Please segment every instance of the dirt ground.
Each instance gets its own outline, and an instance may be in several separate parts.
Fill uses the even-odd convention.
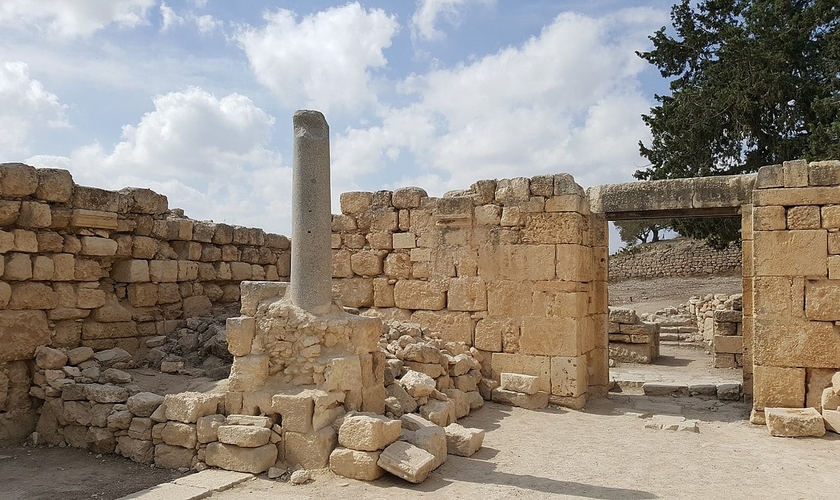
[[[687,304],[689,299],[693,296],[704,296],[708,294],[734,294],[742,292],[742,279],[740,275],[731,276],[677,277],[650,279],[635,279],[609,283],[609,302],[611,306],[617,306],[635,309],[639,313],[652,313],[668,307],[675,307],[681,304]]]

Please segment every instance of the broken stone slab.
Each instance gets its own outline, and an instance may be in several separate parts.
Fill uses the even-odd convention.
[[[414,445],[404,441],[397,441],[384,449],[381,453],[377,462],[378,466],[386,471],[403,479],[412,483],[418,484],[424,481],[435,467],[436,461],[435,457],[430,453]]]
[[[397,383],[394,383],[389,385],[385,388],[387,396],[395,398],[398,402],[401,408],[404,413],[412,413],[416,411],[417,407],[416,400],[412,397],[409,394],[403,387],[403,386]]]
[[[110,366],[116,363],[130,361],[132,358],[131,354],[120,348],[114,348],[96,352],[94,355],[94,359],[104,366]]]
[[[426,397],[433,393],[436,389],[436,384],[434,379],[423,373],[412,370],[408,370],[399,381],[400,384],[412,398],[417,398]]]
[[[128,410],[138,417],[150,417],[154,411],[164,402],[164,397],[150,392],[140,392],[128,398],[127,402],[126,402]]]
[[[545,408],[548,404],[549,394],[541,391],[531,395],[521,393],[498,388],[492,390],[492,401],[499,403],[511,405],[533,410]]]
[[[166,420],[174,420],[185,423],[196,423],[198,418],[209,415],[216,414],[219,404],[224,402],[224,394],[212,394],[193,392],[182,392],[184,393],[170,394],[166,395],[164,401]]]
[[[381,453],[380,451],[366,451],[354,450],[342,447],[338,447],[330,453],[329,464],[330,470],[336,474],[348,478],[366,481],[372,481],[377,479],[383,475],[385,471],[377,464]]]
[[[121,403],[126,402],[129,396],[129,392],[126,388],[112,385],[92,384],[85,384],[85,394],[88,400],[100,403]]]
[[[539,384],[539,377],[515,373],[503,373],[500,374],[500,389],[532,395],[538,392]]]
[[[212,442],[207,445],[205,460],[207,465],[237,472],[260,473],[266,471],[275,464],[278,452],[276,445],[269,444],[255,448],[241,448],[237,446],[218,442]]]
[[[644,427],[650,429],[677,431],[685,431],[699,433],[699,420],[688,420],[684,417],[680,416],[664,415],[654,415],[650,421],[646,422]]]
[[[270,429],[274,423],[270,417],[264,416],[257,416],[233,414],[225,417],[225,425],[242,426],[248,426],[269,428]]]
[[[766,407],[764,410],[766,424],[771,435],[779,437],[822,437],[825,433],[825,427],[823,417],[815,408],[774,408]]]
[[[355,414],[346,416],[338,432],[338,442],[343,446],[352,450],[365,451],[378,451],[399,439],[401,427],[401,420],[391,420],[386,417],[370,414]]]
[[[840,405],[840,395],[835,393],[833,387],[826,387],[822,392],[820,401],[822,409],[837,410]]]
[[[468,428],[456,423],[452,423],[444,428],[446,437],[447,451],[448,454],[456,455],[466,457],[470,457],[481,448],[485,435],[484,429]]]
[[[823,409],[822,415],[824,423],[826,430],[832,431],[836,433],[840,433],[840,410],[835,410]]]
[[[449,401],[430,400],[428,403],[420,407],[420,415],[436,425],[443,427],[450,424],[456,420],[455,416],[454,405]]]
[[[406,440],[410,443],[428,452],[436,458],[435,469],[441,465],[446,461],[448,453],[446,433],[442,427],[438,426],[431,426],[418,429],[412,432],[408,435]]]
[[[301,433],[286,431],[283,436],[284,455],[288,465],[299,465],[306,469],[320,469],[328,466],[330,453],[334,450],[337,444],[337,438],[336,431],[331,427],[326,427],[310,433]]]
[[[738,401],[741,399],[742,391],[742,385],[739,383],[721,383],[716,386],[716,395],[718,400],[725,401]]]
[[[647,382],[642,385],[645,396],[660,396],[683,397],[688,396],[689,392],[688,386],[684,384],[671,384],[661,383]]]
[[[717,397],[718,390],[716,384],[689,384],[688,387],[688,392],[689,396],[710,397]]]
[[[400,419],[402,428],[411,431],[417,431],[417,430],[429,427],[437,427],[437,425],[424,418],[419,415],[411,413],[412,414],[404,414]]]

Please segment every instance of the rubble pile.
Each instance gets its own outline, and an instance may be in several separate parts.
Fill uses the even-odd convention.
[[[225,322],[228,318],[236,315],[236,310],[230,310],[217,315],[185,319],[183,327],[175,329],[170,334],[151,337],[145,341],[146,352],[142,359],[141,364],[162,372],[193,376],[204,376],[216,380],[227,378],[234,358],[229,351],[226,336]]]
[[[482,355],[473,347],[468,347],[461,343],[443,341],[417,324],[394,321],[383,324],[385,332],[379,342],[386,355],[385,373],[386,405],[385,415],[394,418],[400,418],[403,414],[419,412],[421,416],[440,426],[444,427],[482,406],[484,400],[477,389],[482,380],[481,367]]]

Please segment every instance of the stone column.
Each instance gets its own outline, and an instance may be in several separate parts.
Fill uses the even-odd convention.
[[[332,273],[330,175],[329,127],[321,112],[308,110],[299,110],[294,113],[292,223],[291,274],[291,296],[293,304],[314,314],[322,314],[329,311],[332,297],[331,284]]]

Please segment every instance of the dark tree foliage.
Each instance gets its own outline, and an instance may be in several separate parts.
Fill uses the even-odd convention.
[[[660,241],[660,232],[668,228],[669,220],[656,220],[632,220],[612,221],[618,230],[621,241],[631,246],[640,242],[647,243],[649,236],[652,242]]]
[[[636,178],[645,180],[750,173],[762,166],[800,158],[815,160],[840,159],[840,0],[708,0],[697,2],[684,0],[671,8],[672,28],[664,27],[651,36],[654,48],[638,55],[657,67],[663,77],[670,79],[670,95],[654,96],[659,103],[643,119],[651,130],[651,144],[640,143],[640,153],[650,161],[649,166],[635,173]],[[725,222],[695,221],[675,221],[674,227],[683,234],[696,237],[715,235],[717,246],[737,238],[739,222],[731,219]]]

